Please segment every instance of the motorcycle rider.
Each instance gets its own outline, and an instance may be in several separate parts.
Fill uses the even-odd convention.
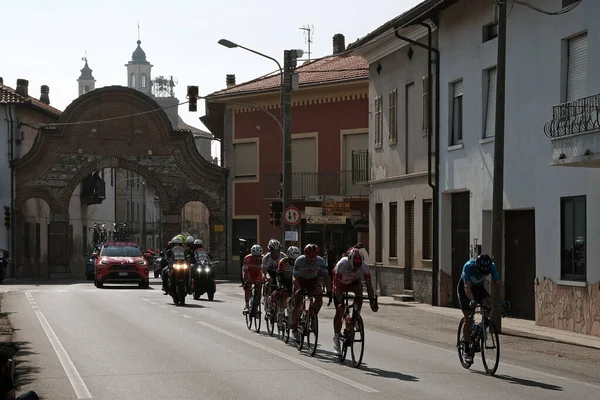
[[[287,256],[282,258],[278,263],[277,282],[278,290],[272,295],[279,297],[280,301],[279,306],[282,311],[285,307],[287,302],[293,292],[293,272],[295,261],[301,254],[301,252],[299,248],[295,246],[290,246],[287,250]]]
[[[207,259],[212,262],[212,257],[203,246],[203,241],[200,239],[195,239],[195,240],[193,244],[193,262],[196,263],[201,259]]]
[[[191,235],[186,237],[185,242],[185,253],[186,259],[190,261],[191,263],[191,259],[194,253],[194,247],[193,249],[195,238]]]
[[[162,278],[163,284],[162,289],[165,293],[163,294],[168,295],[168,287],[167,283],[170,277],[170,274],[174,260],[174,256],[173,252],[176,247],[179,251],[184,251],[183,245],[183,241],[181,238],[182,235],[176,235],[170,242],[171,248],[167,250],[166,257],[167,257],[168,265],[163,271]]]

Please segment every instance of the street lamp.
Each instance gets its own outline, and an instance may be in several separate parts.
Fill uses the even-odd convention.
[[[284,64],[283,68],[276,59],[254,50],[245,47],[225,39],[222,39],[217,42],[223,46],[229,48],[241,48],[245,50],[271,60],[277,64],[280,71],[281,93],[281,106],[283,118],[283,174],[283,193],[282,200],[284,209],[292,205],[292,151],[291,108],[292,76],[296,60],[302,57],[304,53],[302,49],[284,51]],[[285,243],[285,231],[290,230],[290,226],[284,223],[282,233],[282,243]]]

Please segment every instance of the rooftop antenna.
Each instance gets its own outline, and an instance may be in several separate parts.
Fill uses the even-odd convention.
[[[311,45],[313,41],[312,39],[314,32],[314,25],[310,24],[309,26],[308,24],[298,29],[304,30],[305,42],[308,46],[307,57],[308,55],[308,61],[310,61],[312,52],[311,51]]]

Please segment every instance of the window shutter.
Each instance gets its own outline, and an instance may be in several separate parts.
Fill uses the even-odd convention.
[[[429,118],[428,120],[429,114],[429,76],[424,76],[422,80],[422,103],[423,101],[422,108],[423,109],[422,116],[422,129],[424,134],[429,134]]]
[[[495,134],[495,126],[496,120],[495,116],[496,106],[496,99],[497,77],[497,69],[493,68],[488,70],[488,84],[487,105],[486,118],[485,133],[485,137],[493,137]]]
[[[588,38],[586,33],[582,35],[568,40],[568,60],[567,83],[567,96],[566,101],[570,102],[587,96],[587,75],[588,53]]]
[[[454,82],[453,89],[453,95],[454,97],[458,97],[463,95],[463,82],[462,80],[455,83]]]
[[[375,231],[376,241],[376,250],[375,261],[381,263],[383,260],[383,207],[382,203],[376,203],[376,224],[375,228],[376,232]]]

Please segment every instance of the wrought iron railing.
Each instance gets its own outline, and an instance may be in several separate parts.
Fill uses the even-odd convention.
[[[559,138],[581,133],[600,130],[600,94],[583,98],[571,102],[559,104],[552,107],[552,119],[545,124],[544,129],[545,134],[550,138]]]
[[[347,170],[339,172],[304,172],[292,174],[292,197],[295,199],[305,199],[310,196],[319,196],[323,195],[351,197],[358,198],[368,198],[369,194],[369,187],[362,178],[369,175],[365,172],[360,172],[356,170]],[[280,187],[280,173],[266,174],[261,177],[264,190],[263,194],[264,198],[278,198]]]

